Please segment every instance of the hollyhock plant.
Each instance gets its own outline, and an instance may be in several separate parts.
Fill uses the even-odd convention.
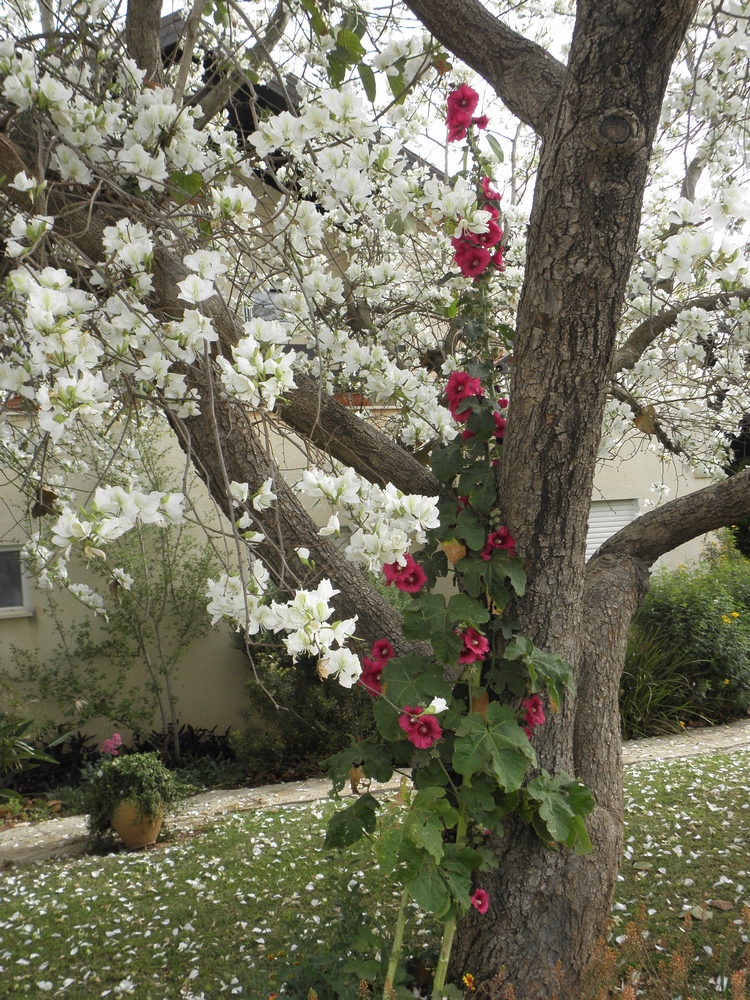
[[[479,913],[483,915],[487,913],[489,906],[489,895],[485,890],[477,889],[472,895],[470,900],[471,904]]]
[[[484,176],[481,181],[482,192],[486,200],[491,201],[497,201],[501,200],[501,194],[492,187],[492,181],[490,177]]]
[[[508,551],[509,555],[515,555],[514,540],[506,527],[501,527],[489,535],[481,554],[482,559],[486,561],[490,560],[495,549],[500,549]]]
[[[427,714],[421,706],[405,706],[404,713],[399,717],[398,724],[407,735],[407,739],[418,749],[427,749],[442,737],[442,729],[434,714]]]
[[[383,571],[388,585],[395,584],[396,588],[406,593],[418,593],[427,581],[427,576],[422,567],[418,565],[412,556],[407,553],[405,557],[406,562],[403,566],[397,562],[383,565]]]

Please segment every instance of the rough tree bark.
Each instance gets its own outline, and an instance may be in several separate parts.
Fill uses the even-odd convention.
[[[580,0],[567,68],[560,73],[532,49],[532,62],[543,71],[534,84],[512,56],[529,50],[498,25],[493,29],[482,6],[469,0],[408,0],[408,5],[450,49],[458,36],[461,55],[495,86],[501,99],[544,138],[528,235],[525,279],[518,312],[511,391],[513,408],[504,443],[502,494],[506,520],[526,563],[530,586],[517,608],[524,632],[540,647],[557,651],[572,663],[579,688],[536,739],[540,765],[551,771],[576,770],[592,788],[598,804],[589,824],[595,850],[585,858],[545,850],[529,830],[516,826],[495,847],[500,866],[483,883],[491,894],[490,920],[472,915],[458,928],[452,964],[456,974],[469,970],[485,984],[504,966],[518,994],[528,999],[550,995],[560,974],[569,989],[578,981],[606,919],[617,870],[622,831],[617,690],[629,621],[644,596],[654,551],[625,543],[597,556],[584,571],[586,529],[603,411],[612,371],[617,327],[637,237],[649,158],[671,65],[697,6],[697,0],[612,0],[606,3]],[[482,24],[481,36],[464,26]]]

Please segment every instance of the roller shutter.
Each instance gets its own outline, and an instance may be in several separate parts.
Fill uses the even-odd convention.
[[[602,500],[592,501],[588,528],[586,558],[588,558],[610,537],[633,520],[639,512],[638,500],[632,499],[627,500]]]

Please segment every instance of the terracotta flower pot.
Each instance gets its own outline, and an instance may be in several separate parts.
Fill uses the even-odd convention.
[[[119,803],[113,811],[110,821],[113,828],[121,838],[128,849],[137,849],[154,844],[156,841],[163,822],[163,810],[153,819],[149,819],[141,815],[134,801],[126,800]]]

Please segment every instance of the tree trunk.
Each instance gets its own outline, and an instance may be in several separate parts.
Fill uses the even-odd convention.
[[[458,926],[452,965],[455,981],[466,971],[487,985],[503,966],[518,995],[528,1000],[576,987],[604,925],[616,877],[622,835],[620,758],[617,695],[628,625],[646,590],[646,563],[622,557],[594,563],[585,574],[585,541],[595,466],[620,314],[637,238],[649,158],[671,65],[698,1],[619,0],[607,3],[581,0],[568,64],[554,118],[545,135],[529,228],[525,280],[518,311],[511,393],[512,407],[504,444],[502,498],[506,521],[526,562],[528,588],[517,609],[523,632],[539,647],[559,653],[572,664],[579,688],[534,736],[540,766],[553,773],[576,770],[590,784],[598,805],[588,824],[594,852],[583,858],[543,847],[532,832],[516,823],[496,846],[499,868],[481,879],[493,902],[486,918],[473,913]]]

